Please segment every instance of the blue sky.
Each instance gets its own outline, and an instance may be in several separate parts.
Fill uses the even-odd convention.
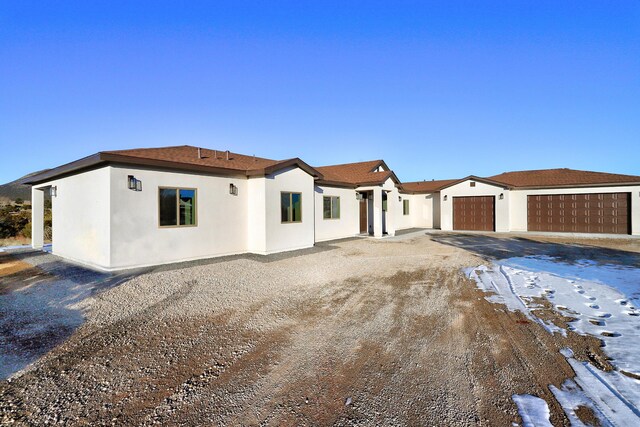
[[[636,1],[391,1],[163,2],[76,1],[41,2],[0,0],[0,182],[10,181],[29,172],[65,163],[101,150],[186,144],[275,158],[301,157],[313,166],[383,158],[403,181],[462,177],[471,174],[487,176],[509,170],[566,167],[640,175],[640,3]]]

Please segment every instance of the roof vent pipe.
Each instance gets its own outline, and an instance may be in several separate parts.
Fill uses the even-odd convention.
[[[214,150],[214,159],[217,159],[217,150]]]
[[[228,149],[226,152],[226,159],[228,162],[229,158],[229,155],[230,153]]]
[[[202,148],[198,147],[198,158],[201,159],[202,159],[202,156],[201,149]]]

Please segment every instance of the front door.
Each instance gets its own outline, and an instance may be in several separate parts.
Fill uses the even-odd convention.
[[[368,229],[367,214],[367,199],[363,198],[359,201],[360,209],[360,233],[367,233]]]

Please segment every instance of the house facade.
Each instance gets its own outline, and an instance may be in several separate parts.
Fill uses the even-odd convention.
[[[429,194],[438,200],[439,212],[433,214],[440,217],[440,229],[448,231],[467,231],[580,233],[610,235],[640,235],[640,177],[635,176],[565,169],[508,172],[487,178],[472,176],[457,180],[448,180],[429,183],[403,183],[404,188]]]
[[[415,227],[447,230],[569,232],[607,233],[640,235],[640,177],[565,170],[514,172],[488,178],[470,176],[464,179],[402,183],[383,160],[314,167],[297,158],[280,161],[188,146],[102,152],[30,177],[33,211],[32,244],[35,249],[43,246],[44,193],[51,194],[53,221],[53,254],[103,270],[115,270],[244,253],[267,254],[311,247],[318,242],[362,235],[378,238],[395,235],[396,231]]]

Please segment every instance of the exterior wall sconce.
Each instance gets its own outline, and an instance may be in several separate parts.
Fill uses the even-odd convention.
[[[142,182],[134,177],[133,175],[128,175],[128,189],[132,190],[133,191],[142,191]]]
[[[500,193],[499,198],[499,200],[503,200],[504,198],[504,193]]]
[[[448,196],[446,195],[444,195],[443,198],[444,201],[447,201],[448,200]]]
[[[402,200],[402,198],[400,195],[398,198],[399,202],[403,201]]]
[[[232,183],[230,183],[229,186],[229,194],[236,196],[238,195],[238,187]]]
[[[356,200],[363,200],[364,198],[363,194],[359,192],[356,192]]]
[[[57,186],[51,186],[49,192],[51,197],[57,197]]]

